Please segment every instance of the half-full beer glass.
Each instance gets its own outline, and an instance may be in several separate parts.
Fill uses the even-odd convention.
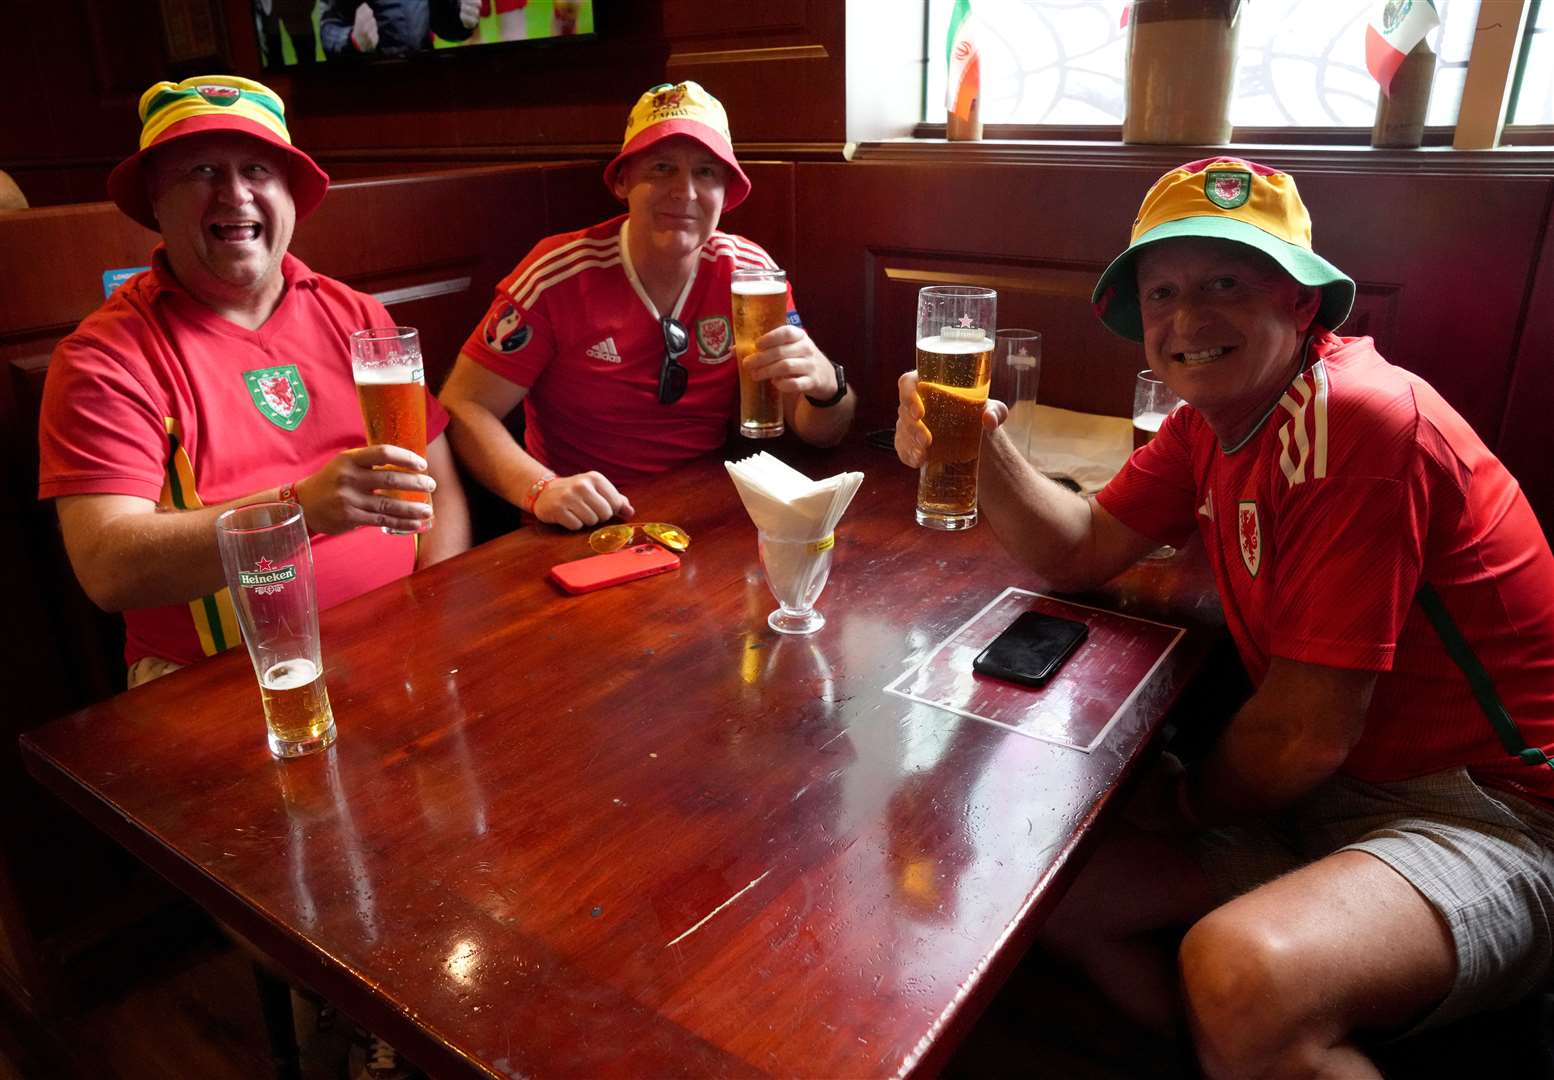
[[[1182,399],[1151,371],[1146,369],[1136,374],[1133,410],[1133,447],[1135,451],[1148,444],[1154,439],[1168,415],[1183,404]],[[1173,557],[1177,550],[1169,545],[1161,545],[1146,555],[1146,559],[1161,559]]]
[[[424,458],[427,450],[424,379],[421,351],[417,329],[395,326],[363,329],[350,334],[353,374],[369,445],[392,445],[408,449]],[[397,491],[385,492],[406,501],[430,502],[430,495],[424,491]],[[384,533],[401,534],[413,531],[384,528]],[[385,470],[410,471],[396,466],[378,466]]]
[[[735,348],[740,388],[740,433],[749,438],[774,438],[784,433],[782,394],[771,380],[758,381],[748,376],[747,365],[761,336],[785,323],[787,310],[787,278],[783,270],[734,270],[732,276],[731,293]]]
[[[996,293],[990,289],[962,286],[931,286],[919,292],[916,340],[917,389],[925,409],[924,421],[932,437],[920,475],[916,512],[916,522],[929,528],[952,530],[968,529],[977,523],[977,469],[982,437],[981,416],[989,395],[996,324]]]
[[[336,729],[324,680],[311,549],[301,507],[296,502],[264,502],[228,510],[217,518],[215,529],[225,574],[243,636],[259,681],[271,753],[280,758],[296,757],[327,747],[336,739]]]

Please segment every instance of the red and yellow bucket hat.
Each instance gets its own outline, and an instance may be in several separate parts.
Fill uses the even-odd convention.
[[[748,196],[751,184],[734,156],[726,111],[717,99],[693,80],[675,84],[660,84],[642,94],[631,111],[620,153],[605,166],[604,181],[613,192],[618,173],[626,159],[671,136],[686,135],[696,140],[730,169],[723,210],[732,210]]]
[[[1246,245],[1268,255],[1299,284],[1321,288],[1322,300],[1315,320],[1329,330],[1336,329],[1350,313],[1356,293],[1353,280],[1312,250],[1310,216],[1299,195],[1293,176],[1257,163],[1232,157],[1216,157],[1187,163],[1162,176],[1147,193],[1133,224],[1130,245],[1103,271],[1091,299],[1100,320],[1118,336],[1142,342],[1143,334],[1133,262],[1142,247],[1175,237],[1205,237],[1223,239]]]
[[[138,112],[142,125],[138,151],[115,167],[108,180],[108,194],[126,215],[151,230],[158,228],[145,185],[144,168],[151,151],[183,137],[214,132],[233,132],[248,135],[286,151],[290,165],[289,184],[299,221],[319,205],[329,185],[329,177],[309,156],[292,145],[285,119],[285,107],[279,96],[260,83],[233,75],[194,76],[177,83],[162,81],[150,87],[140,99]]]

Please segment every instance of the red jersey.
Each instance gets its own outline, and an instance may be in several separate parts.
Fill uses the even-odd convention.
[[[256,332],[230,322],[193,298],[178,284],[159,246],[151,270],[131,279],[55,348],[48,372],[40,421],[40,498],[87,494],[123,494],[152,500],[171,510],[216,504],[311,475],[340,452],[367,444],[348,357],[350,331],[394,323],[382,304],[310,269],[289,254],[282,262],[286,288],[278,308]],[[187,604],[125,611],[127,662],[154,655],[183,665],[236,644],[241,640],[225,589]],[[414,567],[415,540],[364,527],[336,536],[315,536],[313,545],[319,602],[325,608],[408,574]],[[446,411],[428,394],[428,440],[435,439],[447,425]]]
[[[1197,411],[1187,405],[1170,416],[1153,442],[1137,451],[1098,497],[1104,507],[1132,529],[1163,542],[1181,542],[1196,525],[1208,551],[1230,629],[1253,682],[1260,684],[1272,657],[1379,673],[1366,727],[1342,770],[1368,783],[1397,780],[1462,766],[1489,784],[1554,798],[1554,769],[1524,765],[1508,754],[1414,595],[1421,582],[1431,583],[1488,673],[1527,744],[1554,750],[1554,556],[1518,484],[1460,416],[1426,382],[1380,358],[1369,338],[1341,339],[1326,333],[1313,343],[1312,358],[1249,441],[1229,454]]]
[[[658,379],[665,352],[660,315],[637,279],[626,244],[625,215],[585,230],[551,237],[540,242],[498,286],[491,308],[462,348],[463,353],[514,384],[525,387],[525,449],[561,476],[596,470],[618,485],[655,474],[723,446],[739,407],[731,312],[731,274],[737,268],[776,268],[759,244],[716,230],[701,249],[694,272],[670,313],[690,331],[690,349],[680,360],[690,374],[682,399],[667,407],[657,401]],[[789,289],[788,321],[799,324]]]

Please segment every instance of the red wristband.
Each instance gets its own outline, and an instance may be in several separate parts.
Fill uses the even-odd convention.
[[[556,477],[555,473],[547,473],[532,484],[523,500],[523,508],[526,512],[533,513],[539,497],[543,492]]]
[[[280,488],[277,496],[279,501],[296,503],[300,506],[300,500],[296,492],[296,482],[291,482],[284,485]]]

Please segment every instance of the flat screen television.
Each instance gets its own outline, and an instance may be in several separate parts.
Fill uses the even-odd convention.
[[[270,70],[313,64],[340,66],[383,60],[397,60],[451,50],[588,36],[594,33],[593,0],[251,0],[262,66]]]

